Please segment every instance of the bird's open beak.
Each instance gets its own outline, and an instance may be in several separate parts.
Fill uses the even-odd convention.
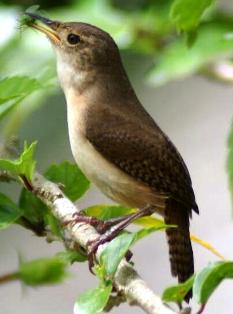
[[[58,34],[57,30],[60,23],[57,21],[53,21],[49,19],[38,15],[33,13],[26,12],[25,14],[29,16],[31,18],[30,22],[26,23],[29,24],[27,25],[42,32],[47,35],[52,42],[56,44],[59,44],[61,40]]]

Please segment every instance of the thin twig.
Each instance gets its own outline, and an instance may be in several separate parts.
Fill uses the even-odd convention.
[[[18,279],[17,274],[18,273],[14,272],[12,273],[6,274],[2,276],[0,276],[0,285],[3,284],[5,284]]]

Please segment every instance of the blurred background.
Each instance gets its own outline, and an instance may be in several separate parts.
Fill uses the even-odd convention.
[[[151,115],[176,145],[189,168],[200,212],[199,217],[194,213],[191,225],[191,232],[214,245],[226,258],[233,259],[233,229],[231,191],[232,173],[231,151],[227,143],[231,130],[233,94],[233,4],[231,0],[220,0],[207,10],[196,33],[191,34],[191,43],[187,44],[190,39],[184,34],[178,34],[169,16],[169,12],[172,1],[160,0],[86,0],[38,1],[26,0],[12,1],[0,1],[0,78],[12,75],[30,75],[43,81],[49,82],[50,87],[35,93],[16,106],[9,107],[10,113],[1,121],[1,135],[7,136],[18,133],[21,140],[38,141],[37,156],[37,167],[43,172],[50,164],[67,160],[73,160],[70,149],[67,129],[65,100],[56,80],[54,55],[49,43],[42,35],[32,30],[19,30],[17,22],[18,17],[29,5],[38,4],[45,12],[45,16],[66,21],[70,20],[87,22],[100,27],[109,32],[119,45],[125,67],[140,100]],[[89,272],[86,264],[72,265],[70,277],[63,284],[52,287],[43,287],[35,289],[22,287],[20,283],[9,283],[0,287],[0,314],[21,314],[25,313],[44,314],[55,312],[59,314],[72,313],[74,301],[80,293],[96,285],[96,279]],[[45,256],[51,256],[62,249],[62,244],[56,243],[49,244],[18,225],[0,232],[0,275],[17,269],[19,253],[27,260]],[[160,294],[167,285],[177,282],[170,275],[167,247],[164,232],[154,233],[133,248],[135,267],[155,292]],[[211,314],[229,313],[229,308],[233,308],[232,293],[233,286],[232,281],[225,281],[212,296],[204,313]],[[207,263],[217,258],[198,245],[193,244],[197,271],[203,268]],[[111,203],[98,191],[93,187],[78,204],[81,208],[98,203]],[[0,183],[0,189],[17,199],[19,194],[18,187]],[[142,313],[138,308],[122,305],[111,313]]]

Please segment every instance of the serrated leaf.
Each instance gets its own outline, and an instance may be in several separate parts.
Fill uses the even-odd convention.
[[[191,277],[183,283],[173,286],[171,286],[165,289],[162,295],[162,297],[163,301],[168,302],[172,302],[181,303],[184,299],[184,298],[190,290],[192,288],[194,280],[194,275]]]
[[[83,262],[87,260],[87,256],[84,255],[77,251],[74,251],[68,250],[66,251],[57,253],[57,256],[62,259],[67,263],[69,263],[73,264],[75,262]]]
[[[159,60],[156,60],[156,64],[150,71],[147,78],[149,83],[159,86],[164,84],[172,80],[181,79],[198,71],[203,67],[219,58],[223,57],[232,56],[233,48],[231,41],[225,39],[223,35],[233,30],[233,24],[227,23],[209,23],[198,28],[198,36],[193,46],[189,49],[186,44],[186,40],[182,38],[166,46],[160,56]]]
[[[94,289],[88,290],[88,291],[81,294],[75,303],[74,308],[74,314],[94,314],[102,312],[102,311],[107,303],[112,290],[112,286],[110,283],[107,285],[101,285],[98,287]]]
[[[194,30],[198,25],[202,16],[205,11],[213,2],[213,0],[175,0],[172,5],[170,13],[171,18],[174,23],[179,31],[184,31],[189,32]]]
[[[200,272],[196,275],[194,282],[193,289],[193,294],[198,304],[205,304],[214,291],[217,287],[224,279],[233,278],[233,262],[231,261],[224,262],[220,261],[221,262],[217,262],[211,263]]]
[[[25,176],[30,182],[32,179],[35,168],[36,163],[34,159],[33,160],[33,156],[36,146],[36,141],[29,146],[25,143],[23,152],[18,159],[14,160],[2,159],[0,159],[0,169],[3,170],[9,171],[14,174],[18,176]]]
[[[12,201],[5,195],[1,193],[0,194],[0,229],[4,229],[11,225],[12,224],[20,217],[23,215],[23,210],[21,209]]]
[[[18,273],[18,278],[26,284],[28,285],[35,286],[49,284],[54,284],[62,282],[67,275],[66,269],[67,265],[64,260],[58,257],[54,257],[50,258],[43,258],[27,262],[24,262],[20,265]]]
[[[54,182],[63,184],[64,186],[64,190],[63,190],[67,197],[71,199],[73,201],[75,201],[83,196],[85,192],[89,189],[90,183],[88,180],[81,171],[76,164],[72,164],[68,161],[64,161],[64,162],[58,165],[53,165],[46,171],[45,176],[50,180]]]

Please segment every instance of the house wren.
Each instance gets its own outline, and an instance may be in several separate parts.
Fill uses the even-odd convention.
[[[77,163],[86,176],[107,196],[118,203],[140,209],[136,214],[122,219],[122,226],[119,231],[135,218],[153,212],[161,214],[167,224],[177,225],[177,228],[167,228],[166,233],[168,242],[172,274],[178,277],[179,282],[183,282],[193,274],[194,270],[193,255],[189,231],[189,220],[192,210],[198,213],[198,207],[196,203],[189,172],[181,156],[173,144],[144,109],[137,97],[132,87],[122,64],[118,48],[110,35],[98,28],[88,24],[74,22],[64,23],[50,20],[32,13],[27,13],[33,20],[30,25],[46,34],[53,46],[57,57],[57,70],[59,79],[66,98],[67,106],[69,135],[72,152]]]

